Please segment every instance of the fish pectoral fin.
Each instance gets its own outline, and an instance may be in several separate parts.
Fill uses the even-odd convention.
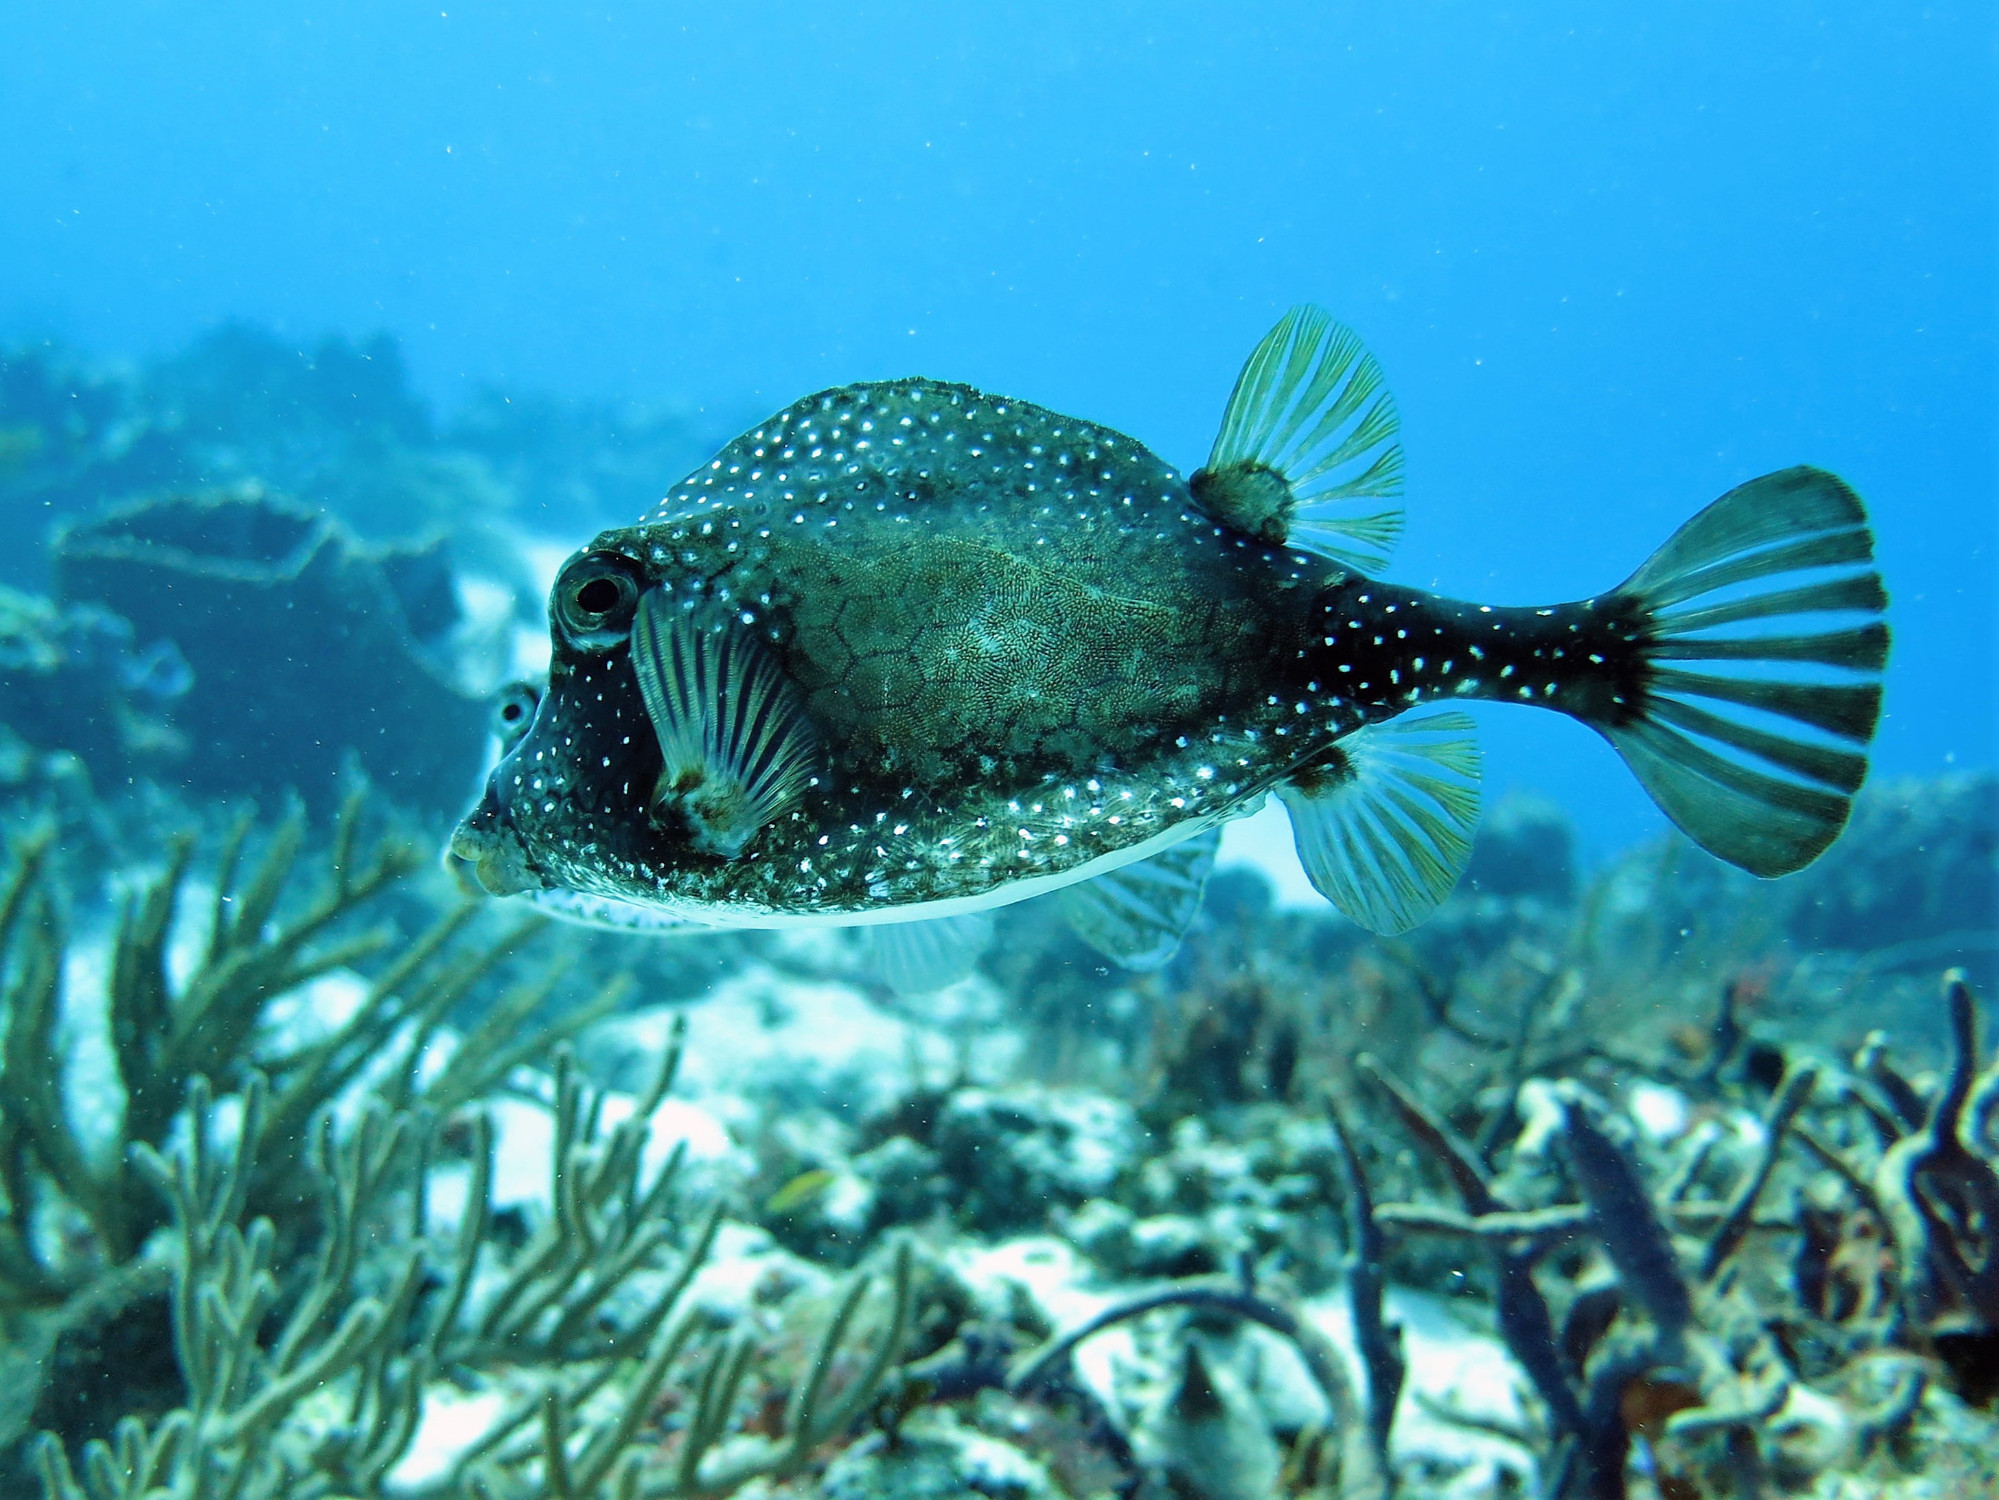
[[[819,744],[800,695],[768,647],[738,617],[677,609],[663,589],[653,588],[641,599],[632,630],[631,661],[663,759],[653,801],[654,818],[681,818],[700,851],[737,858],[757,831],[800,802],[820,770]]]
[[[988,912],[975,913],[869,926],[863,930],[864,944],[876,973],[893,989],[902,994],[921,994],[940,990],[969,976],[993,939],[994,921]]]
[[[1277,791],[1291,816],[1297,853],[1313,886],[1351,920],[1380,935],[1394,935],[1420,924],[1452,890],[1468,863],[1479,812],[1479,754],[1472,719],[1459,711],[1370,725],[1337,742],[1335,759],[1315,765]]]
[[[1076,935],[1105,957],[1127,969],[1143,972],[1159,969],[1172,958],[1199,911],[1222,835],[1218,826],[1175,845],[1157,855],[1061,890],[1055,896],[1061,913]]]
[[[1286,543],[1373,574],[1385,565],[1402,530],[1402,458],[1398,417],[1379,365],[1355,334],[1316,306],[1294,307],[1262,340],[1239,375],[1209,459],[1189,480],[1197,503],[1214,518],[1269,543]]]

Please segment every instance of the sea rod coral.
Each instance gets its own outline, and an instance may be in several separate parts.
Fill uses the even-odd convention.
[[[682,1299],[715,1242],[719,1212],[684,1219],[676,1201],[679,1153],[649,1175],[642,1164],[649,1116],[673,1080],[679,1048],[672,1049],[635,1115],[604,1131],[600,1100],[559,1060],[553,1105],[558,1130],[550,1183],[554,1211],[538,1233],[509,1254],[495,1243],[491,1210],[494,1138],[489,1119],[474,1115],[470,1189],[455,1226],[432,1224],[425,1211],[436,1118],[372,1106],[344,1138],[322,1123],[311,1158],[326,1227],[315,1261],[302,1279],[278,1264],[270,1219],[245,1220],[245,1193],[270,1093],[259,1075],[245,1087],[231,1150],[209,1145],[216,1121],[205,1083],[191,1088],[183,1149],[169,1157],[142,1147],[139,1162],[174,1202],[173,1333],[189,1399],[151,1424],[128,1416],[111,1437],[84,1445],[80,1470],[53,1436],[44,1436],[38,1454],[47,1500],[136,1500],[145,1495],[286,1497],[472,1494],[479,1497],[724,1496],[756,1477],[794,1473],[864,1408],[899,1352],[910,1303],[909,1255],[894,1254],[886,1317],[864,1366],[834,1381],[870,1282],[858,1277],[826,1326],[808,1366],[793,1373],[783,1431],[772,1437],[731,1431],[752,1363],[749,1342],[715,1333]],[[469,1384],[500,1395],[485,1426],[441,1477],[390,1485],[415,1442],[427,1404]],[[667,1433],[662,1398],[670,1380],[683,1383],[674,1433]],[[385,1259],[371,1250],[395,1224],[405,1238]]]

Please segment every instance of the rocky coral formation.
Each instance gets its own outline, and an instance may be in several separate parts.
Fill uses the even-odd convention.
[[[1873,788],[1858,804],[1854,823],[1840,845],[1790,884],[1787,935],[1802,948],[1856,954],[1875,972],[1928,972],[1942,966],[1962,966],[1989,990],[1999,969],[1992,938],[1994,913],[1999,911],[1999,777],[1960,773],[1927,780],[1892,781]]]
[[[967,1052],[958,1016],[988,1013],[987,978],[925,1011],[887,1012],[841,945],[750,949],[702,1005],[601,1013],[573,1065],[544,1033],[519,1035],[545,986],[477,998],[502,972],[477,946],[450,957],[464,914],[398,958],[336,935],[402,878],[338,840],[330,886],[283,897],[302,822],[255,864],[232,857],[196,906],[182,854],[110,937],[108,1005],[50,984],[67,943],[30,847],[9,899],[7,1106],[11,1370],[41,1397],[0,1417],[60,1434],[38,1450],[49,1495],[100,1500],[207,1481],[266,1495],[832,1494],[1194,1497],[1835,1493],[1954,1475],[1970,1486],[1999,1438],[1990,1378],[1999,1066],[1982,1072],[1973,990],[1948,988],[1940,1073],[1905,1066],[1891,1040],[1753,1039],[1734,998],[1710,1007],[1704,1056],[1688,1058],[1667,1027],[1576,1047],[1590,999],[1587,942],[1532,960],[1510,945],[1460,962],[1446,985],[1417,951],[1361,949],[1289,1010],[1346,1039],[1347,1066],[1320,1069],[1311,1046],[1283,1090],[1221,1069],[1162,1071],[1156,1059],[1232,1043],[1201,1027],[1147,1038],[1114,1085],[1025,1081],[1019,1047]],[[44,1058],[96,1013],[123,1107],[112,1150],[63,1125],[101,1085],[72,1069],[52,1093]],[[1390,1060],[1353,1057],[1352,1030],[1390,998],[1434,1019]],[[1238,941],[1221,912],[1180,971],[1141,982],[1192,995]],[[1252,1017],[1305,965],[1266,937]],[[1745,1058],[1757,1045],[1779,1045],[1778,1077]],[[112,1206],[151,1202],[153,1235]],[[1159,1024],[1199,1017],[1184,999]]]
[[[657,497],[662,475],[683,474],[709,451],[708,434],[677,410],[564,400],[521,392],[481,391],[462,412],[440,422],[410,387],[397,344],[389,338],[322,338],[305,347],[251,324],[231,322],[162,358],[139,364],[102,362],[42,341],[0,349],[0,583],[45,588],[42,549],[50,524],[158,493],[203,491],[255,482],[343,520],[373,543],[448,532],[463,554],[506,573],[518,570],[504,526],[578,534],[627,521]]]
[[[447,560],[436,547],[379,551],[364,547],[341,525],[294,503],[252,490],[143,500],[62,529],[54,540],[55,589],[71,612],[86,607],[127,620],[140,639],[171,642],[189,678],[169,713],[172,725],[199,752],[183,756],[174,773],[195,794],[296,791],[322,810],[337,803],[340,768],[352,757],[392,795],[410,805],[448,813],[465,802],[487,731],[487,708],[453,683],[444,646],[459,618]]]
[[[108,777],[171,766],[187,751],[187,738],[171,726],[170,713],[193,685],[191,668],[173,640],[159,636],[141,642],[129,619],[87,602],[62,608],[40,597],[0,587],[0,725],[6,726],[5,764],[0,775],[10,785],[28,780],[35,758],[66,753]]]

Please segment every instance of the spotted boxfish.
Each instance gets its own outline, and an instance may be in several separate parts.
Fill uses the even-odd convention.
[[[1479,749],[1460,699],[1500,700],[1565,713],[1608,739],[1669,819],[1711,854],[1762,877],[1794,872],[1824,851],[1845,824],[1878,717],[1888,637],[1871,533],[1859,497],[1831,472],[1798,466],[1748,481],[1697,513],[1627,580],[1603,593],[1550,607],[1500,607],[1451,600],[1380,576],[1401,528],[1402,447],[1380,367],[1352,332],[1315,307],[1297,307],[1262,340],[1239,375],[1206,465],[1185,477],[1128,435],[1025,402],[923,377],[848,385],[801,399],[727,445],[632,526],[604,532],[567,562],[552,585],[549,679],[501,702],[502,755],[451,849],[485,891],[614,927],[865,925],[892,980],[921,989],[965,973],[1000,905],[1053,892],[1075,930],[1113,960],[1141,969],[1165,961],[1195,914],[1223,824],[1280,799],[1308,879],[1343,914],[1378,934],[1410,929],[1448,895],[1468,861],[1478,810]]]

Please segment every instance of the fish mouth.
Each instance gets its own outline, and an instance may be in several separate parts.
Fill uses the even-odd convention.
[[[542,890],[545,884],[528,855],[525,843],[489,792],[482,804],[461,821],[451,837],[446,863],[463,884],[468,877],[489,896],[506,897]]]

